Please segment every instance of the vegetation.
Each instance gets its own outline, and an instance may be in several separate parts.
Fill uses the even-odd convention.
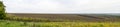
[[[0,1],[0,19],[4,19],[6,17],[5,12],[5,8],[3,7],[5,7],[2,1]]]
[[[39,18],[34,18],[22,17],[11,15],[7,15],[12,18],[6,18],[10,20],[1,20],[0,22],[0,26],[3,27],[120,27],[120,22],[84,22],[80,21],[76,22],[71,22],[63,21],[65,22],[60,22],[54,21],[56,22],[51,21],[52,19],[51,20]],[[38,22],[33,22],[36,21]],[[10,21],[11,20],[13,21]]]
[[[0,21],[0,27],[120,27],[120,23],[118,22],[101,22],[103,23],[95,22],[23,22],[13,21],[1,20]]]

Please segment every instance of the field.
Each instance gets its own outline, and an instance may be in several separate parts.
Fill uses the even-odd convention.
[[[103,23],[95,22],[24,22],[12,21],[2,21],[4,20],[0,21],[0,27],[120,27],[120,23],[118,22],[101,22]]]
[[[70,22],[76,21],[74,22],[78,21],[79,23],[79,21],[86,22],[119,22],[120,20],[119,21],[120,17],[118,16],[111,15],[101,14],[39,14],[25,13],[8,13],[14,16],[10,16],[12,17],[16,17],[16,16],[20,18],[28,18],[35,19],[39,19],[43,20],[43,19],[51,21],[57,22],[66,21],[64,22],[68,21],[72,21]],[[118,15],[119,15],[119,14],[118,13]]]
[[[111,15],[97,14],[29,14],[23,13],[25,14],[21,13],[23,14],[19,13],[21,14],[15,13],[8,13],[10,14],[6,16],[9,17],[4,20],[0,20],[0,27],[120,27],[120,19],[119,21],[120,17],[118,16]]]

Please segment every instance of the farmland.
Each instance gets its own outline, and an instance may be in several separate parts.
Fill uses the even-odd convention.
[[[30,14],[26,13],[18,13],[20,14],[16,13],[9,13],[8,12],[7,17],[9,17],[4,20],[0,20],[0,27],[120,27],[120,23],[119,20],[120,22],[119,18],[120,20],[119,16],[110,15],[98,14],[34,14],[28,13]]]
[[[71,22],[76,21],[80,22],[78,21],[89,22],[119,22],[120,20],[119,21],[120,17],[118,16],[111,15],[97,14],[39,14],[25,13],[8,13],[12,15],[11,17],[16,17],[14,16],[21,18],[25,18],[38,19],[43,19],[51,21],[56,21],[54,22],[58,21],[56,22],[62,21],[66,21],[64,22],[68,21],[72,21]]]

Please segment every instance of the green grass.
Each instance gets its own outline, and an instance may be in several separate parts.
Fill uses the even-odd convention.
[[[102,23],[98,22],[24,22],[16,21],[12,21],[0,20],[0,27],[120,27],[120,23],[118,22],[100,22]]]

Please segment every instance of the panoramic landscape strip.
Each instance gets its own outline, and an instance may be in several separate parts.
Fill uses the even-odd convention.
[[[26,13],[6,13],[5,11],[5,7],[8,7],[3,5],[5,4],[1,1],[0,2],[0,27],[120,27],[120,18],[119,14],[115,15],[107,14],[40,14]]]

